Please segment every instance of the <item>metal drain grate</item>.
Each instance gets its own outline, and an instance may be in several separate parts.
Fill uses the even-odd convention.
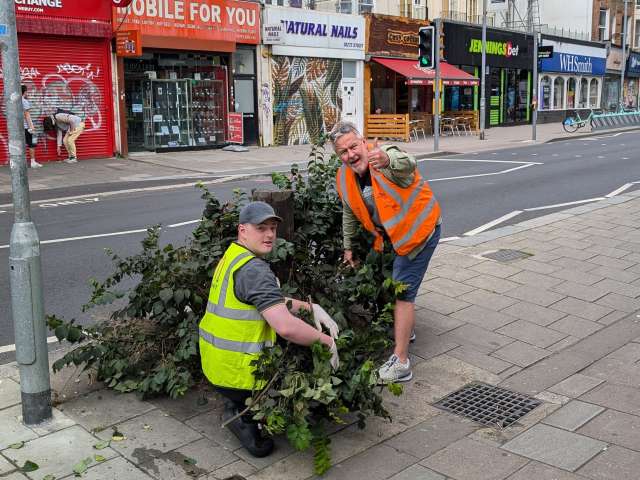
[[[510,249],[499,249],[501,250],[492,251],[481,255],[482,257],[501,262],[508,262],[516,260],[524,259],[529,257],[533,255],[522,251]]]
[[[498,387],[478,382],[470,384],[438,401],[434,406],[449,412],[469,418],[484,425],[504,428],[512,424],[541,404],[540,400],[533,398]]]

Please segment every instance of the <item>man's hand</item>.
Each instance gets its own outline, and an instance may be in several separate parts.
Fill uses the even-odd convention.
[[[318,327],[318,323],[325,326],[328,330],[330,335],[333,339],[337,338],[339,334],[339,328],[337,324],[319,304],[313,303],[312,306],[313,317],[316,322],[316,328],[320,329]]]
[[[335,341],[333,341],[331,345],[329,347],[331,354],[330,365],[331,363],[332,368],[334,371],[338,369],[340,364],[338,351],[337,348]]]
[[[60,156],[61,154],[61,146],[57,146],[57,155]]]
[[[368,158],[370,166],[375,169],[385,168],[389,166],[390,160],[388,156],[384,151],[379,148],[379,143],[376,137],[373,143],[368,145],[369,152],[368,153]]]
[[[352,250],[344,250],[343,261],[343,263],[348,263],[351,267],[355,267],[356,265],[353,259],[353,254]]]

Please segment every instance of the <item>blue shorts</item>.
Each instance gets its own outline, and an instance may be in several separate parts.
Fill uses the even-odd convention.
[[[394,259],[392,276],[393,280],[408,284],[408,289],[398,295],[398,300],[400,300],[413,303],[417,295],[418,291],[426,272],[428,265],[440,238],[440,225],[437,225],[431,237],[420,253],[412,260],[405,256],[396,255]]]

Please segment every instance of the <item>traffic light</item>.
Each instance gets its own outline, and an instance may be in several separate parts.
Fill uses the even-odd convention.
[[[435,67],[434,44],[434,38],[435,30],[433,26],[419,28],[419,66],[421,67],[430,69]]]

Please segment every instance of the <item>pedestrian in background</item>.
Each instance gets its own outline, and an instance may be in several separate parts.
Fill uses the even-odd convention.
[[[22,103],[24,115],[24,122],[25,143],[28,150],[29,151],[30,163],[31,168],[39,168],[43,166],[36,161],[36,142],[35,129],[31,114],[31,103],[27,98],[27,92],[28,90],[26,85],[21,85],[22,99]]]
[[[407,285],[407,289],[398,296],[394,310],[394,327],[395,341],[394,352],[379,370],[379,379],[384,383],[411,380],[412,373],[408,355],[409,343],[415,339],[415,299],[431,258],[440,238],[440,207],[426,180],[421,177],[414,158],[392,145],[379,146],[377,140],[369,146],[353,123],[340,121],[331,131],[330,138],[336,153],[343,162],[337,174],[337,189],[343,203],[343,232],[344,262],[355,266],[352,248],[352,239],[356,234],[358,222],[374,236],[374,250],[383,252],[384,237],[389,238],[395,253],[392,278]]]
[[[321,306],[283,297],[276,277],[263,257],[272,250],[276,240],[276,229],[281,220],[270,205],[264,202],[251,202],[240,211],[237,241],[231,243],[214,271],[206,312],[199,325],[199,345],[203,372],[215,389],[228,399],[224,417],[228,421],[246,408],[246,400],[252,397],[252,390],[259,390],[265,387],[264,383],[257,383],[254,374],[255,367],[250,364],[265,347],[272,346],[276,341],[276,334],[293,343],[308,346],[318,341],[329,347],[332,353],[331,364],[334,369],[338,368],[339,358],[334,339],[339,335],[338,326]],[[230,421],[227,426],[254,457],[263,457],[270,454],[273,449],[273,440],[262,436],[259,426],[248,413]],[[294,315],[301,310],[312,310],[317,328],[312,327]],[[322,334],[321,325],[326,327],[331,335]],[[290,302],[291,312],[286,306]]]
[[[83,132],[85,128],[85,124],[79,116],[70,111],[58,108],[55,113],[45,118],[43,122],[45,131],[51,131],[56,130],[56,135],[57,155],[61,157],[61,150],[63,143],[68,153],[68,158],[62,161],[66,163],[77,163],[76,141]]]

